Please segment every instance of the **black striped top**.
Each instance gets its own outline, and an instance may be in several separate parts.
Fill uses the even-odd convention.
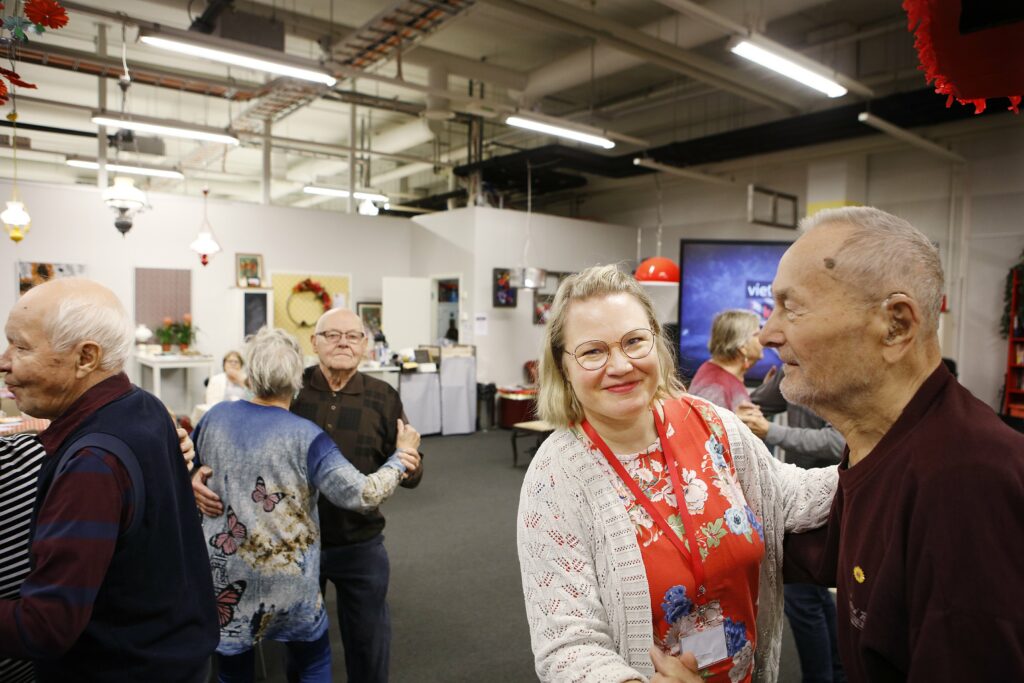
[[[4,502],[0,509],[0,599],[18,598],[21,583],[29,571],[29,536],[31,515],[36,496],[38,474],[45,452],[35,435],[20,434],[7,437],[0,437],[0,496]],[[0,681],[7,683],[27,683],[34,680],[32,662],[0,658]]]

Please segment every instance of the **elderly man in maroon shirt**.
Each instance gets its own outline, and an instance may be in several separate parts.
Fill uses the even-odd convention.
[[[1024,437],[1005,426],[990,408],[961,386],[942,364],[937,329],[944,280],[936,248],[908,222],[874,208],[854,207],[820,212],[803,223],[805,234],[783,255],[774,284],[775,309],[760,335],[764,346],[775,348],[786,365],[781,390],[789,401],[806,406],[835,426],[848,441],[828,528],[788,538],[786,546],[787,579],[812,579],[838,587],[838,624],[840,652],[850,681],[1024,681],[1024,567],[1019,546],[1024,536]]]

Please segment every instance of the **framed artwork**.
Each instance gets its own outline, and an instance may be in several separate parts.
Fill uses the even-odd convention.
[[[381,302],[357,302],[356,307],[356,312],[363,322],[364,326],[375,332],[379,332],[382,327],[382,306]]]
[[[241,288],[252,287],[259,287],[263,286],[263,257],[259,254],[252,254],[236,253],[236,278],[237,286]]]
[[[18,291],[19,297],[33,287],[54,278],[83,276],[85,269],[85,265],[73,264],[34,262],[23,262],[19,261],[17,265]]]
[[[533,318],[533,323],[537,325],[545,325],[548,321],[548,316],[554,300],[554,294],[542,294],[539,290],[535,290],[534,295]]]
[[[493,268],[493,307],[517,307],[517,288],[511,287],[510,282],[510,269],[504,268]]]

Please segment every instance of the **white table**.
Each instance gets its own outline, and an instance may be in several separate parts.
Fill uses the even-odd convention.
[[[359,372],[365,375],[384,381],[397,390],[399,389],[399,376],[400,368],[393,366],[379,366],[375,367],[369,366],[359,366]]]
[[[195,404],[192,394],[192,384],[189,380],[189,371],[193,369],[203,369],[208,376],[213,366],[214,358],[210,356],[180,355],[156,355],[136,354],[135,358],[139,366],[139,385],[148,390],[155,396],[162,400],[161,393],[161,376],[164,371],[181,369],[185,370],[186,399],[187,405],[183,413],[188,414]],[[146,388],[144,368],[148,368],[151,379],[151,388]]]

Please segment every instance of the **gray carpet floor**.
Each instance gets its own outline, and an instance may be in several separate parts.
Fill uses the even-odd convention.
[[[391,681],[398,683],[421,683],[467,681],[536,681],[523,602],[515,540],[515,521],[519,492],[528,459],[522,456],[522,449],[531,445],[532,439],[521,439],[519,467],[513,469],[509,431],[497,430],[464,436],[426,437],[423,442],[425,476],[418,489],[400,491],[382,508],[388,520],[385,536],[392,567],[389,597],[393,626]],[[284,683],[283,647],[269,642],[263,648],[266,678],[257,666],[258,679]],[[800,683],[799,665],[788,625],[784,637],[780,683]],[[335,625],[333,588],[329,588],[327,598],[330,607],[334,681],[346,681],[341,642]]]

